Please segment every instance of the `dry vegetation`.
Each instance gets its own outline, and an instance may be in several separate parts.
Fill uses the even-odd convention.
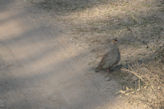
[[[152,63],[144,64],[134,64],[127,69],[121,69],[125,72],[123,73],[129,73],[129,75],[134,75],[130,77],[137,77],[134,79],[130,78],[131,80],[130,79],[131,84],[129,84],[129,83],[125,85],[126,87],[124,90],[120,91],[121,93],[127,97],[128,97],[128,101],[133,104],[133,103],[144,104],[146,105],[148,109],[163,109],[164,107],[164,96],[163,98],[164,90],[164,65],[163,63],[155,62],[150,62]],[[128,82],[130,81],[125,81]],[[134,87],[131,87],[132,86]]]
[[[74,36],[73,40],[77,42],[78,45],[83,47],[87,45],[91,49],[92,53],[97,55],[93,58],[97,61],[92,61],[92,66],[96,66],[99,60],[108,48],[108,41],[113,38],[118,38],[119,42],[119,45],[122,57],[120,64],[122,64],[122,68],[121,74],[117,74],[122,78],[122,85],[126,87],[120,92],[127,97],[131,103],[141,103],[147,105],[147,108],[156,109],[164,109],[164,48],[164,12],[164,2],[159,0],[45,0],[37,5],[53,13],[57,14],[58,19],[70,25],[71,31]]]
[[[74,6],[77,8],[72,9],[72,3],[74,0],[71,0],[72,2],[67,1],[67,8],[62,7],[62,10],[66,11],[66,14],[60,14],[59,19],[71,25],[71,28],[74,35],[74,41],[77,41],[78,46],[84,46],[88,45],[91,50],[96,54],[97,58],[96,64],[101,57],[108,48],[108,43],[110,39],[114,38],[118,38],[122,56],[122,64],[132,63],[139,60],[144,61],[149,59],[156,49],[163,45],[164,41],[163,30],[163,18],[162,14],[164,9],[163,10],[163,5],[162,1],[154,0],[138,0],[140,1],[133,0],[127,1],[129,0],[120,0],[116,1],[106,0],[97,0],[89,1],[85,0]],[[61,4],[63,3],[65,4],[64,0]],[[54,7],[60,7],[55,5]],[[61,12],[62,11],[57,11],[58,13]]]

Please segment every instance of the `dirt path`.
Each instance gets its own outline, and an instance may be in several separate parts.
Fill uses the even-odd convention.
[[[117,104],[117,98],[115,94],[120,88],[119,84],[113,80],[109,81],[105,81],[104,76],[100,74],[95,74],[92,70],[88,65],[90,57],[89,51],[85,48],[81,48],[76,46],[71,40],[71,36],[70,31],[68,26],[58,21],[58,20],[42,10],[37,9],[31,6],[28,2],[17,0],[0,0],[0,52],[1,58],[0,89],[0,109],[68,109],[112,109],[113,105]]]

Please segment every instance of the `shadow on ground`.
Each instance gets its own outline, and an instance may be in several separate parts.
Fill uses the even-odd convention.
[[[53,12],[60,15],[67,15],[72,13],[73,12],[81,11],[87,9],[94,7],[98,5],[104,4],[107,2],[104,0],[46,0],[39,2],[35,2],[35,0],[34,1],[35,6],[39,7],[41,9],[45,9],[45,10]]]
[[[54,109],[54,108],[61,109],[84,109],[95,109],[100,106],[108,104],[111,99],[114,104],[116,96],[111,96],[120,89],[117,87],[117,83],[109,83],[103,80],[103,78],[95,76],[92,71],[90,73],[87,61],[88,55],[88,51],[84,50],[76,51],[78,49],[72,45],[68,40],[68,34],[59,31],[63,29],[58,26],[53,26],[47,23],[42,23],[48,21],[45,16],[46,21],[37,19],[43,15],[40,14],[47,14],[45,13],[33,13],[32,9],[21,7],[24,1],[19,1],[20,5],[17,5],[17,9],[10,10],[10,12],[16,13],[4,19],[0,19],[0,33],[2,32],[0,39],[1,47],[6,48],[4,52],[0,52],[0,55],[7,64],[10,63],[7,69],[1,69],[0,84],[0,98],[4,100],[6,108],[11,109],[27,109],[32,108],[39,109],[43,108]],[[82,4],[87,4],[87,1],[72,1],[73,3],[69,4],[63,1],[54,1],[58,6],[67,7],[78,5]],[[15,7],[14,2],[19,2],[17,1],[1,1],[2,4],[7,6],[1,10],[3,13],[8,14],[8,9]],[[106,84],[112,86],[111,90],[106,88]],[[38,23],[30,21],[35,19]],[[18,29],[15,33],[13,27]],[[111,97],[106,97],[106,94],[110,96]],[[108,92],[104,92],[105,89]],[[0,18],[4,16],[0,16]]]

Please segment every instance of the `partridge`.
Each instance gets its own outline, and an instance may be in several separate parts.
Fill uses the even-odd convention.
[[[117,65],[119,63],[120,59],[120,53],[119,49],[117,45],[117,39],[113,39],[110,44],[109,48],[107,52],[103,57],[100,62],[98,66],[97,66],[95,71],[98,72],[102,70],[105,70],[110,71],[110,69],[111,69]]]

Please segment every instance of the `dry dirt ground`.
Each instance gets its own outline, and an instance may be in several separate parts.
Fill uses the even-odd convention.
[[[116,92],[120,91],[120,86],[115,80],[105,81],[104,76],[100,74],[95,74],[93,70],[88,65],[90,55],[89,51],[85,48],[79,47],[71,41],[72,37],[70,33],[70,27],[61,22],[59,22],[55,15],[51,16],[50,14],[43,10],[36,8],[28,2],[21,0],[1,0],[0,3],[0,70],[0,109],[105,109],[112,108],[117,102],[118,97],[116,96]]]
[[[53,7],[52,2],[48,3],[37,0],[31,3],[30,0],[0,0],[0,109],[129,109],[137,109],[140,107],[131,106],[125,103],[124,99],[120,98],[118,95],[119,90],[122,88],[118,81],[114,79],[106,82],[104,74],[95,73],[93,69],[97,63],[93,61],[97,56],[100,57],[104,46],[103,44],[97,45],[96,41],[102,40],[96,36],[101,36],[105,39],[107,35],[104,35],[103,24],[102,22],[97,22],[103,20],[114,28],[109,29],[115,32],[112,34],[119,33],[114,36],[115,38],[121,34],[122,28],[118,28],[116,24],[111,24],[113,18],[106,22],[105,18],[109,18],[108,13],[112,18],[118,15],[113,6],[111,13],[106,12],[106,10],[99,11],[101,8],[106,6],[107,0],[91,0],[69,0],[73,2],[61,0],[62,1],[54,0],[57,5]],[[127,58],[131,57],[140,52],[130,53],[128,56],[125,52],[126,49],[122,49],[123,57],[122,63],[124,63]],[[127,46],[127,39],[129,39],[129,33],[126,40],[122,35],[122,48]],[[128,48],[128,50],[133,50],[138,45],[146,46],[140,42],[136,42],[135,47]],[[91,39],[95,39],[90,41],[96,46],[90,47],[87,41]],[[93,55],[96,54],[89,51],[95,51],[95,48],[98,48],[98,55]],[[161,33],[161,28],[158,28],[158,30],[154,29],[157,33]],[[90,24],[96,26],[97,28],[90,27]],[[122,27],[126,20],[118,27]],[[96,38],[88,37],[89,36],[95,36]],[[130,40],[135,40],[134,38],[130,38]],[[131,26],[130,30],[134,30]],[[144,52],[144,49],[140,50]],[[116,32],[118,30],[121,32]],[[119,18],[114,19],[118,20]],[[117,21],[113,21],[117,23]]]

